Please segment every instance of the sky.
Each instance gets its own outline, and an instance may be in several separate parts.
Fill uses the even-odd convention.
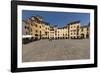
[[[38,15],[43,17],[43,21],[50,23],[50,25],[57,25],[57,27],[62,27],[66,25],[71,22],[76,21],[80,21],[81,26],[86,25],[90,22],[90,14],[88,13],[82,13],[68,12],[59,12],[45,11],[41,11],[27,10],[22,10],[22,20],[25,20],[31,17],[31,16],[35,16]]]

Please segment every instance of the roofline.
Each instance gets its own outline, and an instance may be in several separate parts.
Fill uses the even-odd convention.
[[[85,28],[90,26],[88,25],[84,25],[84,26],[79,27],[81,28]]]
[[[80,23],[80,21],[73,21],[75,22],[71,22],[66,25],[72,25],[76,23]]]

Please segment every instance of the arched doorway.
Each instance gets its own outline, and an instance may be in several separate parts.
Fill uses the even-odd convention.
[[[84,34],[81,34],[81,38],[83,39],[84,38]]]
[[[89,38],[89,34],[88,35],[87,33],[86,38]]]
[[[35,40],[38,40],[38,34],[35,34]]]

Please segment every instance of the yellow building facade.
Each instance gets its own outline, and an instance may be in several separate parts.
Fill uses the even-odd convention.
[[[58,28],[57,31],[57,38],[60,39],[67,39],[68,37],[68,28],[62,27],[64,28]]]
[[[30,32],[28,32],[32,37],[32,39],[52,39],[50,38],[55,39],[74,39],[85,38],[89,38],[89,34],[90,28],[89,26],[85,26],[81,27],[80,25],[80,21],[76,21],[72,22],[61,28],[54,27],[52,26],[48,23],[43,21],[43,18],[40,16],[34,16],[30,18],[24,23],[23,23],[25,26],[25,24],[26,22],[27,23],[26,26],[27,24],[29,27],[28,31]]]
[[[80,29],[80,36],[81,38],[85,38],[85,39],[90,37],[90,26],[88,25],[84,26],[83,25]]]
[[[80,37],[79,31],[80,27],[80,21],[74,21],[76,22],[72,22],[68,24],[69,30],[69,38],[71,39],[75,39]]]
[[[43,22],[41,18],[39,20],[39,17],[31,17],[31,18],[27,20],[27,22],[30,26],[30,30],[29,28],[30,32],[30,36],[31,35],[33,39],[40,39],[49,38],[49,31],[50,27],[48,23],[44,22]]]

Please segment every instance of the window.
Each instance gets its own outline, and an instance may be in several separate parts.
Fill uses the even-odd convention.
[[[47,32],[44,33],[47,35]]]
[[[72,33],[71,34],[72,36]]]
[[[87,32],[89,30],[87,27]]]
[[[72,26],[71,27],[72,29]]]
[[[35,34],[35,36],[38,36],[38,34]]]
[[[27,24],[26,28],[29,29],[29,26]]]
[[[37,32],[39,31],[35,30],[37,34]]]
[[[79,28],[79,25],[76,27]]]
[[[25,25],[25,30],[27,28]]]
[[[80,30],[83,31],[83,28]]]
[[[40,37],[41,35],[41,30],[40,32]]]
[[[41,34],[41,31],[40,32]]]
[[[35,27],[37,27],[37,24],[35,24]]]
[[[75,33],[74,34],[75,36]]]

